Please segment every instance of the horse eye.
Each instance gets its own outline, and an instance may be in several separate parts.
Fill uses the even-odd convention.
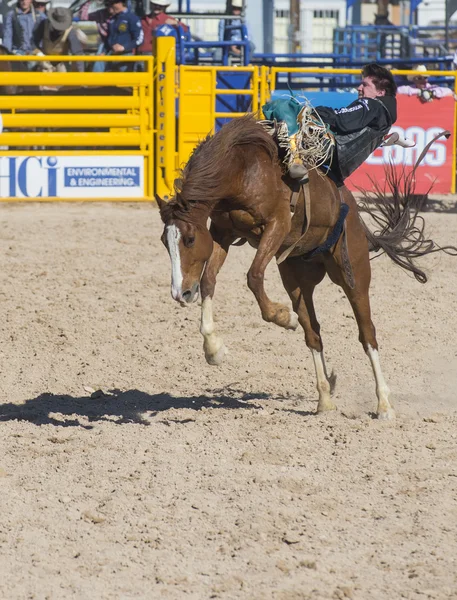
[[[185,242],[185,246],[188,247],[192,247],[194,245],[195,241],[195,237],[193,236],[188,236]]]

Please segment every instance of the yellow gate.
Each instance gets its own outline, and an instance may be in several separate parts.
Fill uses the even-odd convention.
[[[152,200],[154,189],[154,112],[153,57],[140,57],[145,71],[120,73],[30,72],[2,72],[1,86],[22,86],[23,94],[0,94],[0,110],[3,120],[4,130],[0,137],[0,200],[7,200]],[[78,57],[51,56],[39,57],[29,57],[35,61],[75,62]],[[0,56],[2,62],[25,61],[23,56]],[[98,56],[82,57],[84,61],[92,62],[102,59]],[[136,57],[122,57],[122,62],[139,62]],[[105,62],[120,61],[119,57],[102,57]],[[117,96],[105,90],[114,88]]]
[[[173,182],[179,172],[179,168],[185,164],[196,145],[210,133],[214,133],[218,120],[242,116],[247,110],[233,111],[218,110],[217,105],[224,98],[235,98],[244,97],[249,99],[249,110],[257,113],[264,97],[261,93],[261,79],[267,68],[249,67],[238,67],[175,65],[175,40],[170,37],[158,37],[157,42],[157,60],[158,76],[156,109],[157,113],[157,126],[156,191],[161,197],[168,198],[172,195]],[[218,87],[218,77],[231,74],[246,74],[247,87],[223,89]]]

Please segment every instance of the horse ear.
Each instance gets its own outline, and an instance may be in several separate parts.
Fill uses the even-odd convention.
[[[156,192],[155,197],[155,199],[159,208],[159,209],[161,213],[163,209],[167,204],[167,202],[161,199],[159,195]]]

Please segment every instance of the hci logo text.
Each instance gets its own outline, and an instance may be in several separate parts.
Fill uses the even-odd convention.
[[[56,197],[57,193],[57,157],[46,157],[28,156],[26,157],[2,157],[0,160],[0,197]]]

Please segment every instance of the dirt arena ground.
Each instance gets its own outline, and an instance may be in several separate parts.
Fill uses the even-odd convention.
[[[353,315],[341,291],[326,280],[316,294],[329,368],[337,376],[335,396],[339,411],[315,417],[316,396],[313,363],[300,332],[285,331],[264,323],[244,280],[253,249],[235,248],[221,274],[216,294],[216,321],[231,353],[220,369],[205,364],[199,332],[199,306],[182,309],[169,296],[169,259],[159,240],[161,226],[155,206],[112,204],[30,204],[1,204],[0,268],[0,598],[4,600],[108,599],[343,600],[457,599],[457,258],[437,254],[423,261],[431,279],[424,287],[383,257],[373,261],[372,307],[379,338],[382,363],[399,418],[394,422],[378,422],[371,417],[376,401],[371,369],[359,343]],[[439,244],[457,243],[457,201],[436,201],[425,215],[429,232]],[[272,299],[287,300],[274,266],[268,270],[267,287]]]

